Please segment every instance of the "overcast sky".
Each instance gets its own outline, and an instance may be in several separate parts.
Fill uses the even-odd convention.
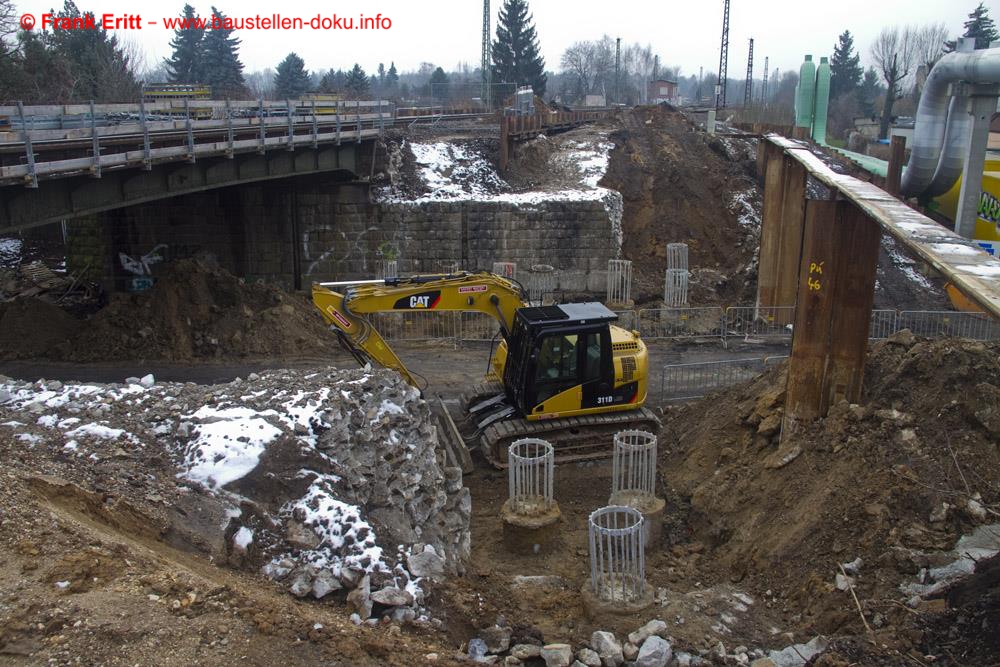
[[[274,66],[291,50],[303,57],[308,69],[347,68],[358,62],[371,74],[380,62],[394,61],[401,70],[415,69],[424,60],[451,69],[461,62],[479,65],[481,44],[482,0],[335,0],[331,2],[279,2],[275,0],[215,0],[220,11],[232,16],[269,16],[277,12],[286,17],[382,15],[390,17],[392,28],[382,31],[269,30],[240,32],[242,60],[248,71]],[[765,56],[769,56],[771,69],[797,69],[804,54],[829,55],[839,33],[848,28],[855,36],[855,43],[867,63],[870,43],[883,26],[940,22],[955,36],[979,0],[839,0],[811,3],[789,0],[732,0],[730,31],[729,77],[744,78],[747,62],[748,38],[755,38],[755,72],[759,77]],[[606,33],[627,42],[650,43],[665,65],[680,65],[683,74],[697,74],[700,66],[711,72],[718,68],[723,0],[690,0],[655,2],[644,0],[529,0],[547,69],[558,69],[562,51],[575,41],[597,39]],[[122,15],[139,12],[143,21],[156,20],[160,25],[119,31],[142,44],[150,64],[169,55],[170,32],[162,26],[162,17],[179,14],[184,2],[137,3],[133,0],[76,0],[81,10]],[[19,13],[32,12],[40,26],[42,13],[60,2],[49,0],[21,0],[17,5]],[[203,16],[210,13],[211,0],[189,0]],[[1000,0],[986,0],[992,17],[1000,21]],[[492,0],[494,33],[501,0]]]

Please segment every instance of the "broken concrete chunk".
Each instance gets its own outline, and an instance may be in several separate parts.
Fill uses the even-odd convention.
[[[401,606],[407,606],[413,603],[413,596],[407,591],[394,587],[386,587],[371,594],[370,600],[379,604],[396,607]]]
[[[648,637],[642,644],[635,662],[636,667],[665,667],[673,657],[671,645],[664,639],[658,636],[653,635]]]
[[[512,632],[510,628],[495,626],[481,630],[479,633],[480,638],[486,643],[488,653],[496,654],[505,652],[509,649]]]
[[[546,667],[569,667],[574,660],[572,647],[566,644],[550,644],[543,647],[540,652],[540,657],[545,661]]]
[[[602,667],[602,661],[599,655],[596,651],[586,648],[582,648],[577,653],[577,662],[578,662],[587,667]]]
[[[426,577],[436,581],[443,579],[445,571],[445,562],[434,550],[429,544],[422,553],[410,554],[407,558],[407,566],[411,574],[416,577]]]
[[[370,579],[369,575],[365,575],[361,580],[359,585],[347,595],[347,602],[352,605],[362,620],[370,618],[372,609],[372,604],[370,588]]]
[[[319,546],[321,539],[312,528],[294,520],[290,520],[287,524],[286,529],[286,542],[296,548],[307,550],[313,549]]]
[[[541,652],[541,647],[536,645],[528,644],[516,644],[511,649],[511,655],[522,661],[539,657]]]
[[[656,619],[650,621],[638,630],[628,635],[628,641],[637,646],[641,646],[647,638],[654,635],[665,636],[667,629],[667,625],[663,620]]]
[[[603,663],[604,667],[619,667],[624,661],[623,651],[621,643],[617,640],[614,634],[606,631],[595,631],[592,635],[590,641],[590,647],[598,653]]]
[[[321,599],[330,593],[343,588],[339,579],[329,570],[322,570],[316,576],[313,582],[312,593],[316,599]]]

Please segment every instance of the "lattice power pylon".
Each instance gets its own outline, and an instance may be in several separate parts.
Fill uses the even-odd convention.
[[[766,55],[765,59],[762,83],[761,100],[762,106],[766,107],[768,102],[767,94],[769,66],[769,59]]]
[[[747,72],[745,81],[744,102],[744,107],[747,108],[752,105],[753,81],[753,52],[754,42],[753,38],[749,38],[749,48]]]
[[[726,106],[726,90],[728,59],[729,37],[730,5],[730,0],[724,0],[724,12],[720,54],[720,60],[717,84],[716,105],[716,111]]]
[[[482,36],[482,53],[481,57],[482,85],[481,97],[487,108],[492,108],[491,99],[491,38],[490,34],[491,30],[491,21],[490,0],[484,0]]]

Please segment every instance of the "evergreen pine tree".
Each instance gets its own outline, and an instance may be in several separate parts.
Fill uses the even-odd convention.
[[[398,87],[399,81],[399,77],[398,72],[393,62],[392,62],[388,71],[387,71],[385,83],[387,90],[393,90]]]
[[[369,88],[369,80],[367,75],[357,62],[352,69],[347,74],[345,85],[345,92],[352,98],[359,99],[367,95]]]
[[[139,86],[132,71],[132,63],[119,45],[117,37],[99,28],[91,30],[56,30],[44,33],[43,42],[57,61],[63,62],[70,76],[71,86],[69,97],[75,101],[92,100],[99,102],[126,102],[138,98]],[[66,0],[62,11],[55,14],[59,18],[84,18],[93,12],[81,12],[72,0]]]
[[[201,83],[201,69],[203,61],[202,47],[205,30],[194,25],[197,15],[193,6],[185,4],[181,17],[187,20],[187,28],[179,27],[175,29],[175,35],[170,43],[173,53],[165,62],[170,82],[175,83]]]
[[[990,43],[1000,38],[993,19],[989,15],[989,11],[982,2],[968,15],[969,19],[964,24],[965,31],[962,36],[968,38],[975,38],[975,49],[982,49],[988,48]],[[944,51],[949,52],[955,50],[956,41],[946,41]]]
[[[433,72],[429,80],[429,92],[431,97],[438,101],[448,100],[450,98],[449,81],[448,77],[441,67],[437,67]]]
[[[533,22],[533,17],[529,14],[526,0],[505,0],[500,12],[496,33],[496,39],[492,44],[493,70],[492,75],[493,81],[521,85],[531,85],[537,96],[544,96],[546,85],[546,76],[544,72],[544,61],[539,52],[539,45]]]
[[[876,100],[880,92],[881,85],[879,81],[879,75],[873,67],[869,67],[865,72],[859,90],[859,98],[858,102],[862,115],[869,117],[874,117],[876,113]]]
[[[202,74],[203,82],[212,85],[212,95],[217,98],[228,97],[237,97],[245,92],[245,85],[242,72],[244,67],[239,59],[238,51],[241,40],[233,35],[234,29],[226,26],[226,16],[213,5],[210,28],[206,33],[203,42],[203,67]]]
[[[311,88],[309,74],[305,69],[303,59],[292,51],[277,67],[274,82],[277,99],[297,99]]]
[[[854,50],[853,38],[850,32],[845,30],[839,37],[830,61],[831,78],[830,85],[830,96],[833,100],[844,94],[852,92],[860,85],[864,74],[864,70],[860,63],[860,57]]]

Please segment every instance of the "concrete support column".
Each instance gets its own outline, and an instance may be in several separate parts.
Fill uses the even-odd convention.
[[[878,226],[850,203],[842,201],[809,200],[807,204],[791,355],[789,360],[786,402],[781,435],[783,446],[804,425],[827,414],[829,407],[840,400],[855,402],[860,400],[879,250],[880,232]]]

